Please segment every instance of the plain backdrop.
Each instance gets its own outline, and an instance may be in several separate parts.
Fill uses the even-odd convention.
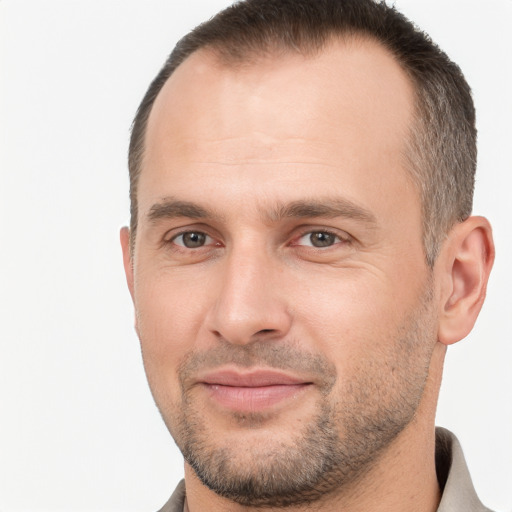
[[[0,0],[0,511],[153,511],[163,504],[182,475],[182,459],[159,416],[146,384],[133,323],[133,312],[122,269],[118,230],[128,222],[128,185],[126,159],[130,123],[144,91],[179,37],[229,3],[225,0],[151,1],[115,0]],[[427,31],[462,68],[473,89],[478,115],[479,165],[474,212],[488,216],[494,227],[498,255],[485,306],[472,335],[449,349],[436,423],[452,429],[461,440],[479,496],[489,507],[502,512],[512,512],[512,199],[512,93],[512,0],[401,0],[395,5]]]

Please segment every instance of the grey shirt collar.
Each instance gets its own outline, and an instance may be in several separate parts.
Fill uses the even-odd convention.
[[[491,512],[488,508],[484,507],[480,501],[475,491],[463,453],[461,446],[454,434],[443,428],[438,427],[436,430],[436,469],[440,486],[442,490],[442,497],[437,512]]]

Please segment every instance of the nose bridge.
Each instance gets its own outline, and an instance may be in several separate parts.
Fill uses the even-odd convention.
[[[281,337],[289,330],[290,318],[284,298],[280,291],[280,275],[282,271],[278,259],[267,252],[265,248],[254,243],[246,243],[233,246],[224,260],[219,277],[218,294],[210,312],[209,326],[210,330],[230,343],[239,344],[249,343],[256,338],[267,337]]]

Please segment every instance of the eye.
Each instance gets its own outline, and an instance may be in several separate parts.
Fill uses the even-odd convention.
[[[313,231],[307,233],[303,235],[297,240],[296,245],[306,246],[318,248],[322,248],[329,247],[338,243],[345,241],[339,236],[327,231]]]
[[[179,246],[184,247],[190,249],[194,249],[209,245],[213,243],[213,239],[205,233],[198,231],[190,231],[179,234],[170,241]]]

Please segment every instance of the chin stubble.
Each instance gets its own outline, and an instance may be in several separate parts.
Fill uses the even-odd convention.
[[[365,475],[413,418],[422,397],[427,378],[432,348],[432,325],[428,298],[422,305],[398,330],[392,346],[385,343],[389,352],[376,351],[358,363],[350,380],[339,383],[335,367],[323,357],[302,351],[299,344],[281,345],[266,341],[234,346],[226,342],[206,352],[189,354],[180,367],[179,376],[182,389],[182,402],[171,411],[161,413],[186,460],[203,484],[219,495],[245,506],[264,508],[309,504],[343,492]],[[228,362],[243,367],[262,366],[314,375],[318,394],[313,415],[291,434],[286,444],[270,438],[253,446],[250,441],[251,431],[256,431],[270,420],[263,414],[234,414],[232,420],[247,431],[248,442],[243,447],[232,444],[217,445],[215,436],[194,402],[190,379],[198,369],[218,367]]]

